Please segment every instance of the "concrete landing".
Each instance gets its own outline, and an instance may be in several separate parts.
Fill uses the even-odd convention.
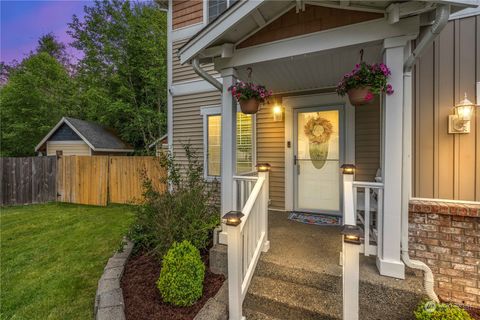
[[[342,244],[340,227],[309,225],[287,220],[288,213],[269,212],[269,237],[271,245],[269,252],[262,254],[244,303],[245,314],[253,319],[342,319],[342,269],[338,262]],[[375,258],[361,256],[360,275],[360,319],[365,320],[387,319],[392,320],[404,320],[413,318],[413,310],[423,295],[422,279],[415,276],[412,270],[407,270],[407,280],[401,280],[380,276],[375,264]]]

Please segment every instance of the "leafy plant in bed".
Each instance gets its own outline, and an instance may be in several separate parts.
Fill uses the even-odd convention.
[[[224,280],[223,275],[215,275],[208,270],[208,248],[212,240],[213,230],[220,222],[218,194],[218,182],[208,182],[203,179],[203,168],[195,152],[189,145],[185,145],[184,150],[187,160],[186,165],[179,165],[173,154],[169,153],[160,156],[160,163],[169,173],[163,182],[169,184],[170,188],[163,192],[158,192],[152,188],[152,182],[145,178],[144,203],[137,208],[135,222],[129,234],[130,239],[134,242],[134,254],[127,263],[126,269],[122,281],[127,319],[192,319],[207,300],[217,292]]]

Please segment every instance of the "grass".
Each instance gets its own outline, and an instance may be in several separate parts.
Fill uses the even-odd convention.
[[[97,282],[109,257],[120,247],[122,237],[127,231],[133,217],[132,209],[127,206],[118,206],[100,207],[51,203],[53,204],[22,206],[1,208],[0,219],[1,244],[0,249],[1,264],[0,311],[0,319],[93,319],[93,308]]]

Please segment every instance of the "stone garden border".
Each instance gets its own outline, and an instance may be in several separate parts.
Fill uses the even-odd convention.
[[[96,320],[125,320],[124,303],[122,291],[120,283],[126,263],[133,249],[133,243],[124,237],[123,242],[123,250],[117,252],[109,259],[102,275],[98,283],[95,300],[94,315]]]

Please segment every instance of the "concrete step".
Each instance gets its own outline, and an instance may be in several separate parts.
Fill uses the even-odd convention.
[[[243,311],[243,315],[249,320],[280,320],[280,319],[270,316],[261,312],[245,308]]]
[[[342,277],[337,274],[322,273],[284,266],[265,261],[261,259],[258,264],[243,306],[252,312],[259,312],[267,316],[282,319],[342,319]],[[396,280],[379,276],[378,281],[368,276],[366,281],[360,281],[360,319],[371,320],[383,319],[396,320],[407,320],[413,318],[413,311],[420,300],[424,297],[420,282],[416,280],[408,282],[420,287],[407,287],[400,285],[400,280]]]
[[[336,319],[341,319],[341,295],[335,294],[331,292],[321,290],[317,288],[276,279],[259,276],[255,276],[252,280],[247,296],[244,303],[245,308],[257,311],[276,318],[281,319],[295,320],[300,319],[310,320],[317,319],[327,320]]]

